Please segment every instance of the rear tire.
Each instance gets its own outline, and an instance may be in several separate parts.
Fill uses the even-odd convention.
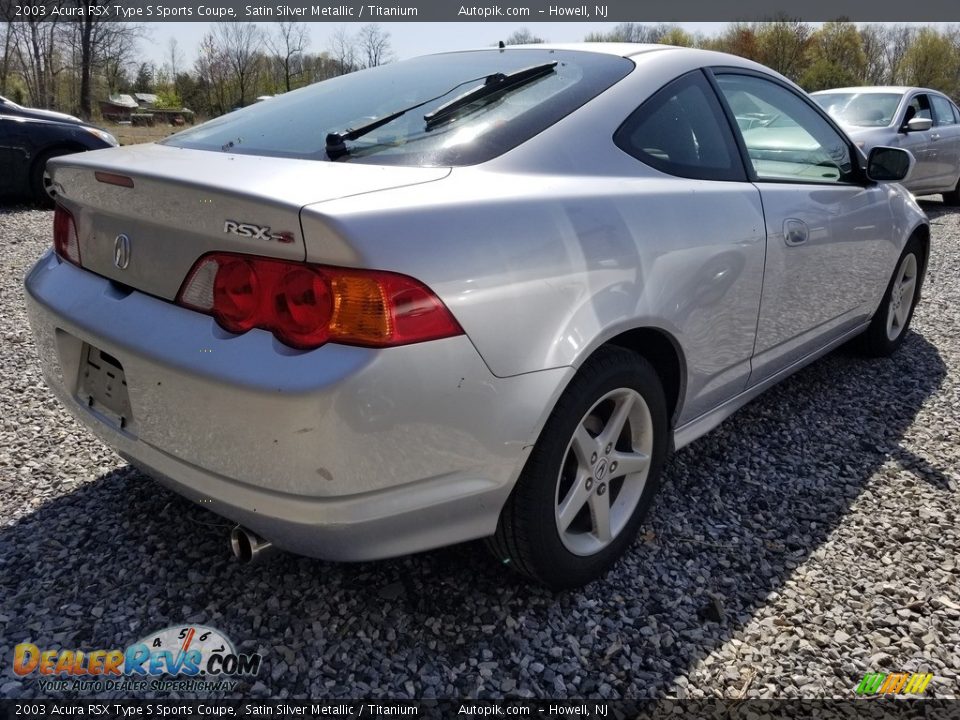
[[[879,307],[875,313],[868,328],[860,338],[860,349],[863,354],[872,357],[885,357],[891,355],[902,343],[907,333],[915,309],[920,297],[925,268],[921,242],[915,237],[909,240],[897,263]]]
[[[34,201],[39,205],[46,208],[53,208],[55,203],[55,193],[52,189],[49,176],[46,172],[46,164],[50,159],[64,155],[71,154],[71,150],[60,149],[44,152],[37,157],[31,169],[30,180],[31,193]]]
[[[668,450],[668,422],[664,392],[655,370],[645,359],[625,349],[607,345],[586,362],[561,397],[548,420],[501,515],[495,535],[488,540],[488,547],[498,560],[522,574],[555,590],[581,586],[605,573],[629,548],[658,488],[660,472]]]

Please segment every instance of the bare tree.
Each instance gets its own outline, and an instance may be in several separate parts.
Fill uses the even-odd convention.
[[[523,27],[516,30],[507,37],[504,41],[505,45],[540,44],[546,42],[546,40],[533,34],[528,28]]]
[[[54,19],[36,19],[32,14],[28,20],[13,23],[10,29],[13,34],[13,45],[15,58],[20,68],[31,104],[40,107],[52,107],[54,103],[53,85],[55,77],[59,71],[56,59],[56,53],[59,37],[59,23]]]
[[[127,77],[127,71],[133,69],[138,53],[138,43],[144,34],[142,26],[114,22],[99,44],[97,56],[97,66],[102,72],[108,94],[118,91]]]
[[[380,25],[375,23],[362,26],[357,34],[357,42],[359,46],[361,56],[364,57],[365,67],[375,67],[390,62],[392,58],[389,32],[384,31]]]
[[[903,74],[901,70],[902,61],[914,39],[915,33],[911,27],[903,25],[888,26],[884,29],[885,43],[885,51],[887,74],[885,84],[897,84],[903,82]]]
[[[75,99],[80,116],[88,119],[92,116],[95,75],[107,65],[111,65],[114,72],[119,68],[116,62],[109,63],[108,52],[112,54],[120,50],[122,54],[128,56],[143,33],[142,27],[102,17],[88,10],[77,22],[67,24],[65,38],[73,57],[73,69],[79,76],[79,93]],[[107,7],[111,0],[71,0],[84,8],[98,7]]]
[[[207,33],[200,42],[198,55],[195,65],[196,74],[205,81],[207,92],[207,105],[218,114],[226,112],[231,106],[227,99],[230,70],[229,64],[224,53],[217,43],[212,33]]]
[[[590,33],[585,38],[585,42],[622,42],[645,43],[659,43],[675,26],[663,23],[655,25],[649,25],[631,22],[625,22],[617,25],[609,33]]]
[[[868,85],[883,85],[888,73],[886,51],[886,39],[882,26],[876,24],[862,25],[859,29],[865,62],[863,76],[863,82]]]
[[[171,78],[175,79],[181,68],[183,60],[183,56],[176,38],[172,37],[168,41],[167,58],[169,65]]]
[[[5,95],[7,92],[7,81],[9,74],[9,64],[10,50],[12,38],[12,24],[9,24],[3,31],[3,53],[0,59],[0,95]]]
[[[253,23],[240,23],[225,22],[215,24],[211,34],[212,40],[227,63],[236,81],[239,94],[239,105],[246,106],[247,92],[255,84],[260,69],[261,51],[263,44],[263,32]]]
[[[303,57],[308,41],[309,34],[307,25],[303,23],[287,22],[278,22],[276,34],[267,37],[266,42],[267,46],[279,63],[283,76],[284,89],[289,92],[293,87],[293,80],[303,75]]]
[[[357,68],[357,51],[356,38],[349,33],[344,26],[339,26],[332,34],[329,41],[330,49],[329,53],[331,57],[337,64],[338,70],[338,74],[342,75],[351,72]]]

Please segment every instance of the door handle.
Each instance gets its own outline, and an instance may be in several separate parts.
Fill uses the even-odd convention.
[[[783,228],[783,232],[785,244],[789,246],[796,246],[805,243],[809,238],[809,230],[807,225],[802,220],[791,218],[784,220]]]
[[[932,141],[935,141],[940,139],[940,134],[938,133],[932,133],[930,137]]]

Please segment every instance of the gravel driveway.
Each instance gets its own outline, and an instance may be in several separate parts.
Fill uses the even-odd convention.
[[[343,566],[279,553],[264,565],[240,566],[227,551],[228,522],[170,493],[127,466],[61,411],[41,380],[23,308],[22,276],[50,241],[52,214],[33,210],[0,210],[0,612],[0,697],[38,697],[35,679],[19,682],[11,672],[12,647],[21,642],[83,650],[120,647],[165,626],[194,621],[219,628],[247,652],[260,651],[265,665],[256,682],[238,685],[238,694],[257,697],[719,697],[850,697],[865,672],[921,671],[934,673],[927,696],[960,696],[960,447],[960,213],[930,202],[934,247],[923,303],[903,348],[892,360],[866,361],[840,351],[816,363],[751,404],[705,438],[675,454],[641,540],[608,578],[579,591],[555,595],[526,585],[491,561],[478,543],[390,561]]]

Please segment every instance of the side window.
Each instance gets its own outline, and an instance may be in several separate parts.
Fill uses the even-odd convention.
[[[614,142],[623,150],[642,162],[668,174],[695,179],[745,181],[746,177],[735,141],[717,97],[700,70],[684,75],[658,91],[632,113],[614,135]]]
[[[930,103],[926,94],[918,94],[911,99],[906,111],[904,120],[904,124],[915,118],[933,119],[930,106]]]
[[[938,126],[952,125],[956,124],[953,112],[953,107],[951,102],[945,98],[934,95],[930,96],[935,117],[935,124]]]
[[[717,82],[735,117],[757,179],[825,183],[855,182],[855,172],[847,139],[839,133],[812,107],[793,91],[773,81],[752,75],[717,74]]]
[[[951,106],[955,122],[955,123],[960,124],[960,110],[956,106],[951,103]]]

